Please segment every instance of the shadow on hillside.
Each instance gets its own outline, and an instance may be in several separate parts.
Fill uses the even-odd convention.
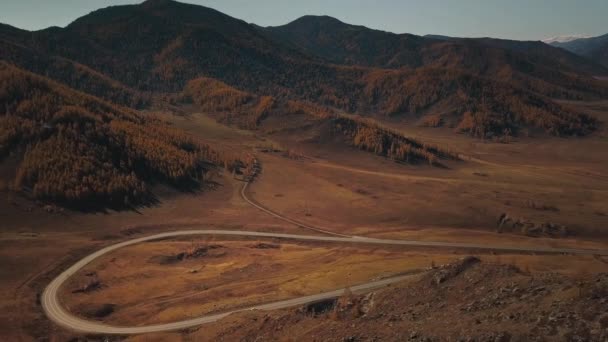
[[[146,208],[159,207],[162,203],[160,197],[152,191],[148,191],[137,199],[113,200],[101,198],[81,201],[59,202],[55,202],[55,204],[66,209],[77,212],[95,214],[109,214],[112,212],[119,212],[132,211],[141,214],[140,210]],[[189,194],[194,195],[202,193],[206,191],[212,191],[223,185],[221,183],[212,180],[202,183],[197,180],[191,179],[191,180],[170,184],[163,182],[156,183],[156,185],[165,185],[181,194]]]

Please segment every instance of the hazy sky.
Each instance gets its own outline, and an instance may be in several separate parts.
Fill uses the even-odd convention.
[[[184,0],[183,2],[195,3],[214,8],[232,16],[263,26],[281,25],[306,14],[330,15],[346,22],[399,33],[430,34],[440,34],[465,37],[489,36],[501,38],[528,40],[537,40],[555,36],[576,34],[585,35],[599,35],[608,33],[608,0],[419,0]],[[49,26],[64,26],[78,17],[86,14],[93,10],[111,5],[137,3],[142,1],[118,0],[0,0],[0,22],[31,30],[45,28]]]

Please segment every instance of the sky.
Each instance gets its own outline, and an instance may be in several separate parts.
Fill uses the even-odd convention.
[[[573,35],[594,36],[608,33],[608,0],[331,0],[182,0],[182,2],[194,3],[213,8],[237,18],[263,26],[275,26],[287,23],[303,15],[311,14],[333,16],[345,22],[397,33],[436,34],[463,37],[491,37],[522,40],[540,40],[552,37]],[[24,29],[35,30],[53,26],[65,26],[75,19],[96,9],[113,5],[138,3],[142,1],[118,0],[0,0],[0,22]]]

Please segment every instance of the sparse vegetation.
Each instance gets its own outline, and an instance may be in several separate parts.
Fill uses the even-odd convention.
[[[530,208],[537,210],[544,211],[558,211],[560,210],[556,206],[536,201],[530,200],[526,201],[526,205]]]
[[[501,233],[506,231],[519,233],[526,236],[537,237],[548,237],[563,238],[574,233],[567,228],[569,227],[551,222],[540,222],[531,220],[524,218],[514,218],[503,212],[499,218],[498,223],[498,232]]]

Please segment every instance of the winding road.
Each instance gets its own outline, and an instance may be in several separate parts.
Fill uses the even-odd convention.
[[[608,250],[597,250],[566,248],[508,246],[493,246],[484,244],[460,243],[382,239],[346,235],[315,227],[293,220],[260,205],[247,197],[246,192],[249,182],[245,182],[240,194],[247,203],[270,215],[299,227],[328,235],[320,236],[228,230],[192,230],[168,232],[129,240],[106,247],[93,253],[77,262],[54,279],[45,289],[41,297],[41,304],[47,316],[58,325],[73,330],[86,333],[107,334],[135,334],[159,332],[183,329],[217,321],[233,313],[251,310],[273,310],[301,305],[337,297],[344,293],[345,288],[327,292],[227,311],[222,313],[205,315],[195,318],[171,323],[131,327],[113,326],[94,321],[85,320],[70,313],[61,306],[58,296],[59,288],[72,276],[92,261],[108,253],[124,247],[149,241],[166,239],[179,236],[200,235],[234,236],[260,238],[274,238],[290,240],[331,242],[340,243],[443,248],[456,248],[476,250],[562,254],[608,255]],[[367,291],[386,286],[414,276],[410,274],[397,276],[369,282],[349,287],[354,293]]]
[[[139,334],[183,329],[207,323],[214,322],[236,312],[252,310],[273,310],[301,305],[326,299],[338,297],[344,293],[345,288],[332,291],[244,308],[216,314],[205,315],[197,318],[170,323],[145,326],[127,327],[112,326],[93,321],[84,320],[68,312],[61,306],[58,296],[59,289],[68,279],[92,261],[108,253],[124,247],[148,241],[159,240],[178,236],[201,235],[217,235],[249,237],[279,238],[286,239],[316,241],[351,242],[360,242],[349,238],[326,237],[239,231],[211,230],[188,230],[163,233],[126,241],[106,247],[82,259],[55,278],[46,288],[41,297],[41,303],[46,314],[51,320],[59,325],[72,330],[88,333],[105,334]],[[351,292],[359,292],[368,291],[407,279],[413,275],[401,275],[350,287]]]
[[[89,333],[106,334],[136,334],[177,330],[214,322],[236,312],[251,310],[272,310],[290,307],[336,297],[344,293],[345,289],[339,289],[333,291],[239,309],[217,314],[206,315],[192,319],[170,323],[145,326],[127,327],[112,326],[93,321],[89,321],[75,316],[63,309],[58,298],[58,292],[63,283],[85,266],[94,260],[110,252],[127,246],[149,241],[166,239],[178,236],[203,235],[234,236],[264,238],[275,238],[291,240],[332,242],[345,243],[437,247],[496,250],[530,252],[608,255],[608,251],[601,250],[543,248],[507,247],[495,247],[484,245],[437,242],[410,241],[353,237],[317,236],[289,234],[222,230],[188,230],[163,233],[126,241],[103,248],[82,259],[62,273],[50,283],[42,294],[41,301],[44,311],[50,319],[59,325],[72,330]],[[350,287],[352,292],[361,292],[379,288],[406,279],[413,275],[403,275],[374,281]]]

